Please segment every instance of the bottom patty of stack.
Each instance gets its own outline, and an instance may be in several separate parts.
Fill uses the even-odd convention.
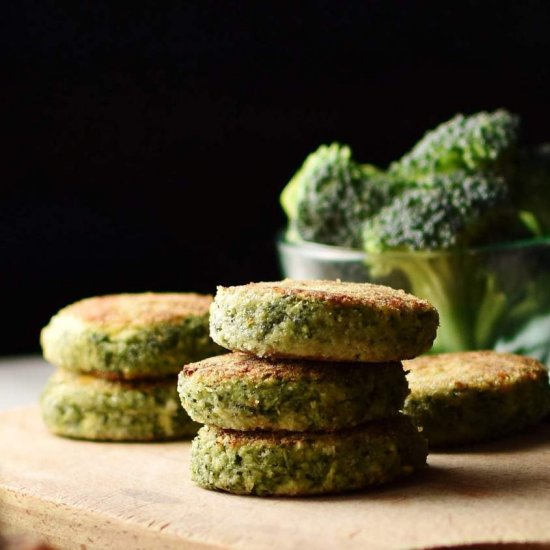
[[[427,448],[426,443],[408,417],[400,415],[390,419],[374,421],[352,429],[326,433],[300,432],[245,432],[204,426],[192,443],[191,473],[193,481],[204,488],[222,490],[237,494],[295,496],[333,493],[360,489],[389,482],[412,473],[426,465]]]

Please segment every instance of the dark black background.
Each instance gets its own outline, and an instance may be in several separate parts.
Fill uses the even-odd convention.
[[[3,173],[0,188],[0,300],[2,324],[0,354],[38,350],[38,330],[58,308],[74,300],[99,293],[150,290],[214,291],[216,285],[279,277],[273,237],[285,221],[278,205],[278,193],[307,154],[321,143],[339,140],[351,144],[359,160],[383,165],[406,151],[427,129],[458,112],[505,107],[522,114],[526,141],[550,140],[550,4],[546,1],[431,2],[397,1],[238,2],[222,1],[129,3],[90,1],[55,3],[44,1],[16,1],[3,6],[5,28],[1,30]]]

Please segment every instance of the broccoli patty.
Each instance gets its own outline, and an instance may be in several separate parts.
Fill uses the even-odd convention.
[[[353,429],[330,433],[294,432],[243,432],[219,429],[209,426],[203,427],[192,443],[191,458],[191,473],[193,481],[204,488],[222,490],[237,494],[274,495],[296,496],[338,492],[361,489],[391,481],[421,468],[425,465],[427,452],[425,441],[407,417],[399,416],[389,420],[377,421]]]
[[[436,333],[439,318],[436,309],[428,302],[401,291],[378,285],[335,281],[297,281],[288,279],[280,282],[264,282],[232,287],[219,287],[211,308],[210,331],[213,340],[230,350],[249,352],[261,357],[297,358],[328,361],[389,362],[414,357],[430,348]]]
[[[413,417],[432,447],[442,447],[492,439],[516,431],[540,421],[550,410],[550,390],[547,370],[541,363],[534,359],[517,355],[487,351],[448,353],[422,357],[404,363],[405,369],[409,371],[408,378],[411,392],[405,403],[405,412]]]
[[[212,300],[211,296],[195,294],[145,293],[102,296],[82,300],[66,307],[56,314],[42,331],[41,342],[45,358],[54,365],[64,369],[90,373],[110,379],[127,379],[160,377],[178,373],[184,363],[196,361],[222,352],[221,348],[212,342],[208,334],[208,312]]]
[[[234,353],[211,358],[185,366],[179,377],[178,389],[183,406],[193,419],[202,423],[228,429],[245,430],[331,431],[355,426],[371,420],[393,416],[402,408],[408,389],[404,370],[399,362],[383,364],[363,363],[359,364],[263,359],[240,353]]]
[[[180,406],[174,377],[153,382],[122,382],[110,381],[92,376],[57,369],[43,391],[40,401],[43,419],[48,428],[55,434],[79,439],[125,441],[151,441],[173,439],[193,436],[199,428],[198,424],[194,423]]]

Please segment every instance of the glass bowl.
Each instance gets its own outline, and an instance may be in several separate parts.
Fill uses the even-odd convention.
[[[296,279],[340,279],[344,281],[370,282],[399,288],[430,301],[440,312],[440,325],[432,353],[468,350],[489,349],[523,354],[539,359],[550,368],[550,237],[464,250],[460,252],[390,252],[375,254],[339,247],[305,242],[293,243],[280,234],[277,244],[282,272],[285,277]]]

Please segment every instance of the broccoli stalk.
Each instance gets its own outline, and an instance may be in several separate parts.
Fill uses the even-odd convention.
[[[495,331],[495,324],[502,315],[507,306],[505,294],[496,287],[494,275],[487,271],[481,269],[480,260],[474,251],[459,252],[371,253],[366,255],[371,277],[375,279],[383,277],[390,281],[394,278],[406,282],[405,290],[429,301],[436,307],[440,316],[440,326],[432,352],[489,348]]]
[[[371,280],[382,280],[387,284],[398,287],[430,301],[437,309],[440,315],[440,326],[432,352],[457,351],[475,349],[494,349],[530,355],[550,365],[550,314],[541,316],[541,311],[550,311],[550,251],[546,242],[541,241],[538,248],[531,240],[529,247],[525,247],[521,242],[505,245],[502,250],[492,247],[444,252],[388,252],[367,254],[367,264]]]

